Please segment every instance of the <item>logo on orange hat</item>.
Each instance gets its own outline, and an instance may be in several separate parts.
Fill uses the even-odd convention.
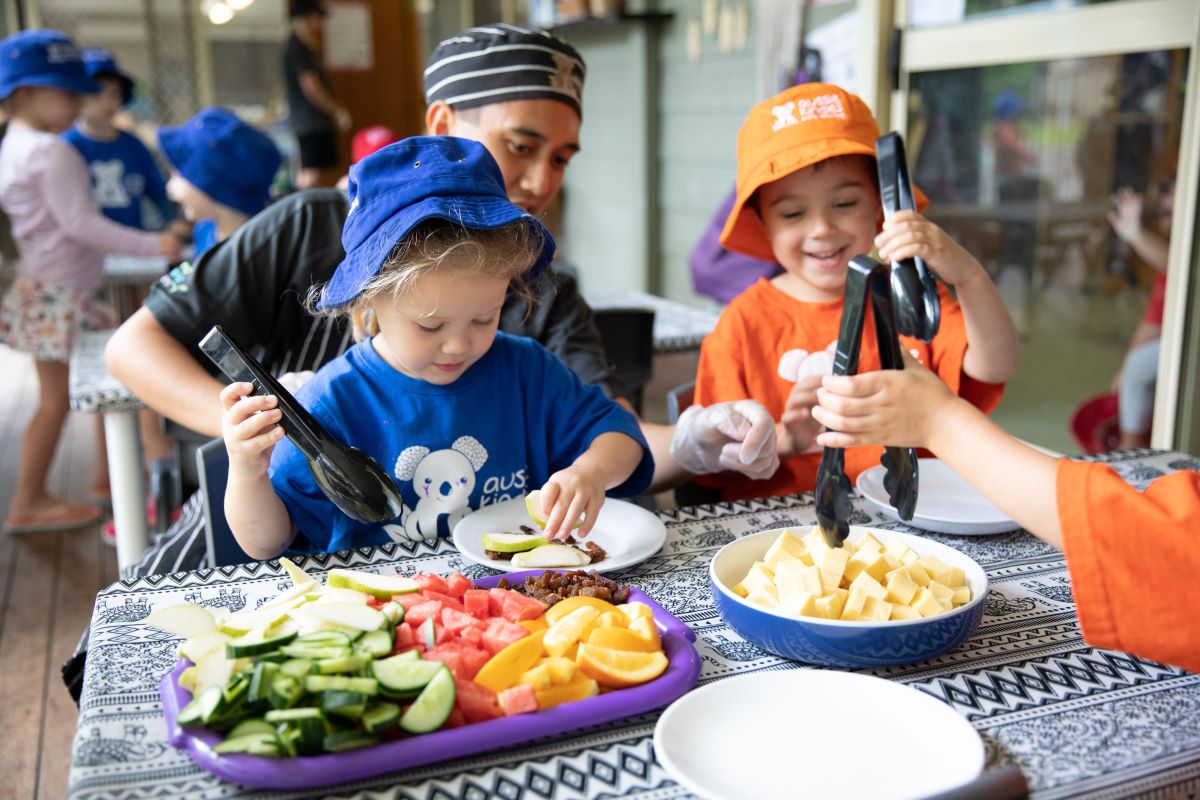
[[[846,119],[847,115],[839,95],[829,94],[807,99],[803,98],[771,107],[771,112],[774,117],[772,130],[777,131],[797,124],[803,121],[812,121],[822,119]]]

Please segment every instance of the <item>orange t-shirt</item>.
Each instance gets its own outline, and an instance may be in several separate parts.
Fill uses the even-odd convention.
[[[1085,639],[1094,647],[1127,651],[1200,673],[1200,555],[1196,535],[1200,525],[1200,471],[1182,471],[1155,480],[1141,493],[1106,465],[1062,460],[1057,469],[1056,500],[1076,608]]]
[[[743,399],[757,399],[775,419],[779,421],[798,374],[830,374],[841,320],[842,300],[825,303],[807,303],[791,297],[763,278],[735,298],[722,314],[713,332],[703,340],[697,373],[694,398],[699,405]],[[930,344],[908,337],[901,337],[901,346],[915,353],[920,361],[939,375],[952,390],[989,414],[999,403],[1004,384],[984,384],[963,375],[962,365],[968,342],[961,308],[941,286],[941,320],[938,334]],[[817,449],[785,459],[772,479],[756,480],[731,472],[697,478],[697,482],[722,489],[724,501],[813,490],[822,450]],[[860,373],[881,369],[873,316],[868,303],[858,369]],[[852,482],[860,472],[878,464],[884,448],[874,446],[850,448],[845,451],[846,473]]]

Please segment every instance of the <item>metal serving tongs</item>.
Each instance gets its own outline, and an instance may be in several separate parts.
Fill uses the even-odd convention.
[[[850,260],[843,309],[833,368],[833,375],[853,375],[857,373],[868,295],[874,312],[875,331],[882,369],[902,369],[903,365],[889,281],[889,267],[866,255],[859,255]],[[845,472],[843,448],[825,447],[816,478],[815,497],[818,522],[828,544],[833,547],[840,546],[849,533],[851,483]],[[905,521],[912,518],[917,497],[918,481],[916,452],[910,448],[887,447],[881,461],[885,468],[884,485],[891,503]]]
[[[403,510],[403,498],[395,484],[379,463],[362,451],[336,440],[274,377],[224,333],[220,326],[214,326],[200,343],[200,349],[233,381],[251,382],[257,391],[277,396],[284,432],[305,457],[318,487],[345,514],[363,523],[381,523],[399,518]]]
[[[892,263],[891,287],[899,333],[928,342],[936,335],[940,322],[940,304],[935,277],[920,257]],[[898,133],[891,132],[879,138],[876,143],[876,156],[881,197],[885,219],[889,219],[897,212],[903,210],[916,210],[915,192],[908,171],[903,141]]]

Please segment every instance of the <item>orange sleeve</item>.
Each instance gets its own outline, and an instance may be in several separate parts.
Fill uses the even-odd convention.
[[[962,397],[986,414],[990,414],[998,406],[1003,395],[1005,384],[989,384],[978,381],[965,374],[963,370],[963,363],[969,343],[961,308],[944,286],[939,285],[942,314],[938,333],[929,347],[931,352],[931,367],[955,394]]]
[[[1200,525],[1200,472],[1184,471],[1156,479],[1141,493],[1105,464],[1063,461],[1058,466],[1056,500],[1077,611],[1085,638],[1092,646],[1125,651],[1200,672],[1200,543],[1195,536]]]

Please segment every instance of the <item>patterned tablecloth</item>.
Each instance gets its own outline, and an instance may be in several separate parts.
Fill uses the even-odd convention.
[[[985,741],[989,766],[1019,764],[1039,798],[1196,797],[1200,789],[1200,676],[1129,655],[1090,648],[1081,639],[1063,555],[1022,531],[979,538],[924,534],[967,552],[985,567],[991,584],[981,626],[964,646],[932,661],[876,672],[945,701],[972,722]],[[175,664],[176,640],[141,623],[154,608],[186,601],[233,610],[255,605],[291,585],[273,562],[155,577],[112,585],[98,596],[92,623],[90,653],[70,771],[70,798],[229,798],[332,797],[359,800],[382,798],[641,798],[647,800],[690,796],[654,760],[652,738],[657,712],[502,751],[301,794],[254,790],[218,781],[168,744],[158,693],[159,678]],[[812,495],[661,512],[669,533],[663,552],[617,577],[639,586],[697,632],[703,684],[737,674],[801,667],[763,652],[741,639],[724,624],[712,605],[706,569],[719,547],[750,532],[814,522]],[[465,562],[447,542],[407,551],[397,544],[312,558],[304,566],[314,572],[338,566],[366,567],[389,573],[400,558],[403,572],[460,570],[476,577],[488,571]],[[1179,454],[1136,451],[1107,457],[1136,486],[1178,468],[1200,468],[1199,460]],[[872,512],[858,499],[854,523],[911,531]]]
[[[76,335],[70,359],[69,400],[71,410],[93,413],[139,410],[145,406],[127,387],[108,372],[105,361],[104,350],[113,330],[81,332]]]

